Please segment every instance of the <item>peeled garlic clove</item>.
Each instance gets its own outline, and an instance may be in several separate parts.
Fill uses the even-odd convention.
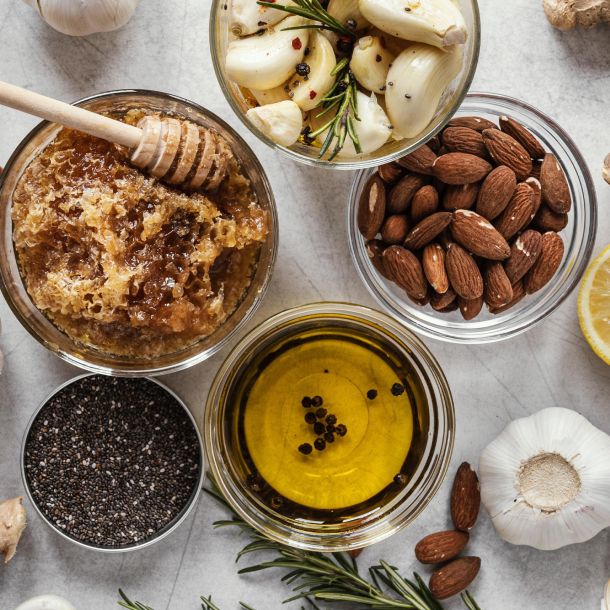
[[[370,25],[368,21],[364,17],[360,9],[358,0],[330,0],[328,5],[327,12],[344,26],[353,31],[359,31],[364,29]]]
[[[318,32],[313,32],[310,36],[309,46],[310,52],[306,58],[306,62],[310,70],[307,78],[297,75],[289,81],[289,96],[302,110],[307,111],[316,107],[320,101],[330,90],[335,82],[335,77],[331,74],[336,65],[336,57],[332,46],[328,39]]]
[[[230,28],[232,33],[237,36],[243,36],[255,33],[263,28],[277,24],[285,18],[287,13],[279,10],[258,5],[254,0],[233,0],[231,7],[231,21]],[[293,0],[282,0],[282,5],[289,6],[294,6]]]
[[[373,27],[368,30],[369,35],[379,38],[383,47],[389,51],[392,55],[396,56],[398,55],[409,46],[413,44],[412,42],[393,36],[375,27]]]
[[[303,118],[302,113],[299,107],[295,102],[288,100],[251,109],[247,111],[246,115],[251,122],[266,136],[281,146],[289,147],[299,139],[303,126]]]
[[[385,100],[388,113],[394,128],[396,138],[409,138],[417,136],[430,124],[437,110],[442,95],[461,70],[463,59],[461,50],[458,46],[448,52],[423,44],[415,44],[403,51],[394,61],[388,73],[386,85]]]
[[[561,408],[548,408],[528,417],[513,421],[505,429],[481,454],[479,470],[482,502],[487,510],[499,535],[510,543],[530,546],[544,550],[553,550],[569,544],[587,541],[610,524],[610,436],[596,428],[577,412]]]
[[[289,100],[288,89],[287,83],[274,88],[266,90],[250,89],[249,92],[259,105],[273,104],[279,102]]]
[[[429,44],[440,48],[463,43],[467,40],[467,29],[465,21],[458,7],[450,0],[393,0],[359,0],[359,7],[365,18],[380,29],[394,36],[407,40]]]
[[[277,87],[284,83],[295,71],[295,66],[302,61],[309,39],[309,29],[291,30],[284,29],[305,25],[309,20],[299,16],[291,16],[282,21],[279,25],[266,31],[263,35],[255,35],[233,41],[229,45],[226,58],[226,70],[229,77],[239,85],[252,89],[265,90]]]
[[[77,610],[70,602],[63,598],[58,596],[48,594],[50,595],[42,595],[31,598],[18,606],[15,610]]]
[[[382,107],[378,103],[374,93],[369,97],[365,93],[358,91],[357,98],[358,113],[360,120],[354,120],[355,131],[359,139],[362,151],[359,155],[350,137],[346,137],[344,145],[338,156],[343,157],[354,157],[371,153],[382,147],[388,140],[392,133],[390,122]],[[322,145],[329,131],[324,131],[317,139],[318,143]],[[328,121],[328,115],[325,115],[324,119]]]
[[[394,55],[384,48],[379,37],[367,36],[359,39],[353,50],[350,67],[354,76],[360,85],[369,90],[379,94],[384,94],[386,87],[386,79],[391,65],[394,59]]]

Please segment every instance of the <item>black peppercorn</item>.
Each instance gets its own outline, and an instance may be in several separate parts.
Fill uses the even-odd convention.
[[[377,397],[378,393],[378,391],[374,389],[369,389],[367,392],[367,397],[369,400],[373,400]]]
[[[336,429],[334,425],[332,424],[328,424],[326,427],[326,431],[329,432],[334,432]]]
[[[333,443],[335,439],[335,437],[333,433],[329,431],[324,434],[324,438],[326,442],[331,443]]]
[[[347,427],[343,424],[338,424],[340,425],[336,426],[335,431],[339,436],[344,437],[347,433]]]
[[[331,414],[327,416],[326,419],[327,424],[329,424],[333,425],[337,423],[337,417],[333,414]]]
[[[282,497],[278,496],[276,496],[271,499],[271,504],[272,508],[277,509],[278,509],[282,506],[284,502]]]
[[[395,396],[399,396],[403,394],[405,390],[404,386],[403,385],[399,383],[394,383],[391,389],[391,393]]]
[[[300,76],[305,77],[309,75],[310,71],[310,67],[306,62],[302,62],[296,65],[296,73]]]
[[[407,476],[402,473],[400,473],[396,475],[395,476],[393,480],[396,485],[404,486],[407,482]]]
[[[324,424],[320,422],[316,422],[314,425],[314,432],[316,435],[320,435],[324,433],[325,432],[325,428]]]
[[[311,424],[317,423],[316,422],[316,416],[313,412],[309,411],[305,414],[304,418],[306,423]]]
[[[317,407],[315,408],[322,406],[323,402],[323,400],[321,396],[317,395],[312,398],[312,406]]]
[[[304,453],[302,454],[307,455],[311,454],[313,449],[311,444],[309,443],[302,443],[298,448],[299,452]]]
[[[310,408],[312,405],[312,401],[310,397],[306,396],[305,395],[302,399],[301,403],[304,408]]]
[[[317,438],[314,443],[314,446],[316,450],[321,451],[325,449],[326,447],[326,443],[324,439],[322,438]]]
[[[327,409],[320,407],[315,412],[315,414],[318,419],[323,419],[327,414]]]

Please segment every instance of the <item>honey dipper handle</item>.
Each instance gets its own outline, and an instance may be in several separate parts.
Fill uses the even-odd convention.
[[[142,130],[137,128],[84,109],[56,100],[4,82],[0,81],[0,104],[28,113],[64,126],[76,129],[105,140],[125,146],[132,149],[139,145],[142,137]]]

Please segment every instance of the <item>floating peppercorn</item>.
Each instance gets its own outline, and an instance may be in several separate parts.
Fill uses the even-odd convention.
[[[310,408],[312,405],[312,401],[310,397],[306,396],[305,395],[302,399],[301,403],[304,408]]]
[[[315,412],[315,414],[318,419],[323,419],[327,414],[327,409],[320,407]]]
[[[312,453],[313,448],[311,444],[309,443],[302,443],[298,448],[299,452],[303,453],[304,455],[308,455]]]
[[[333,425],[337,423],[337,417],[333,414],[331,414],[327,416],[326,419],[327,424],[329,424]]]
[[[323,402],[323,400],[321,396],[317,395],[312,398],[312,406],[317,408],[318,407],[322,406]]]
[[[314,425],[314,432],[316,435],[320,435],[324,433],[326,429],[325,428],[324,424],[321,422],[316,422]]]
[[[403,394],[405,390],[404,386],[402,384],[398,383],[394,383],[391,389],[391,393],[395,396],[399,396]]]
[[[333,433],[329,431],[324,434],[324,438],[327,443],[333,443],[335,439],[335,437]]]
[[[314,446],[316,450],[321,451],[325,449],[326,447],[326,441],[322,438],[317,438],[314,443]]]
[[[249,474],[246,478],[246,485],[256,492],[260,492],[262,488],[260,483],[260,479],[258,475],[254,474]]]
[[[316,422],[316,416],[313,412],[309,411],[305,414],[304,418],[306,423],[311,424],[317,423]]]
[[[344,437],[347,433],[347,427],[343,424],[338,424],[340,425],[336,426],[335,431],[339,436]]]
[[[375,389],[369,389],[367,392],[367,398],[370,400],[374,400],[377,396],[378,395],[378,391]]]
[[[279,509],[284,503],[284,501],[282,497],[278,496],[274,496],[271,500],[271,507],[275,509]]]
[[[406,485],[408,479],[406,475],[402,473],[400,473],[395,476],[393,480],[395,484],[402,486]]]
[[[315,140],[315,138],[308,137],[312,130],[310,126],[305,126],[305,127],[301,133],[302,136],[305,143],[309,145],[313,143]]]
[[[335,427],[333,424],[330,424],[326,425],[326,431],[329,432],[334,432],[336,428]]]
[[[310,71],[311,70],[309,64],[306,63],[306,62],[302,62],[296,65],[296,72],[299,76],[306,77],[309,75]]]

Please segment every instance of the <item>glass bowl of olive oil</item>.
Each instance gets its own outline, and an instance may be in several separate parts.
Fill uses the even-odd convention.
[[[455,426],[452,396],[445,377],[434,357],[419,339],[387,315],[364,307],[341,303],[319,303],[287,310],[263,322],[239,343],[225,361],[212,384],[206,407],[204,431],[208,463],[217,485],[238,514],[265,535],[284,544],[310,550],[334,551],[360,548],[386,538],[415,519],[435,495],[447,472],[454,441]]]

